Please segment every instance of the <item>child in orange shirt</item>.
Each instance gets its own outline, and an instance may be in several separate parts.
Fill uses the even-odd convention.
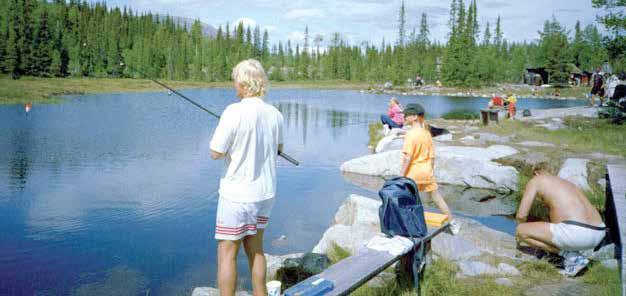
[[[408,104],[404,110],[405,124],[413,127],[406,132],[403,149],[403,163],[400,175],[413,179],[417,183],[419,192],[429,193],[431,198],[442,212],[447,215],[450,222],[450,231],[454,234],[458,233],[460,229],[460,225],[454,220],[451,212],[446,203],[437,190],[438,186],[433,171],[435,154],[430,131],[424,121],[424,108],[418,104]]]

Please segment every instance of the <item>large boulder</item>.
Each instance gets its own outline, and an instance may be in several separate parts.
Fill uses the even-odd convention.
[[[368,155],[353,159],[345,162],[341,165],[340,170],[344,172],[366,175],[379,176],[393,176],[399,174],[401,168],[402,154],[400,150],[391,151]]]
[[[321,239],[311,252],[315,253],[326,254],[336,245],[354,254],[368,242],[372,238],[380,232],[380,221],[378,215],[378,209],[381,205],[381,201],[353,194],[348,197],[340,207],[337,212],[334,219],[334,224],[323,235]]]
[[[404,138],[399,136],[394,135],[390,135],[381,139],[378,143],[375,149],[375,152],[378,153],[395,150],[399,150],[403,148]]]
[[[475,188],[493,189],[508,192],[518,191],[518,172],[512,167],[501,165],[491,160],[512,155],[519,152],[510,146],[495,145],[487,148],[454,146],[436,146],[435,175],[439,183],[445,184],[458,185]],[[393,176],[398,175],[401,168],[402,156],[400,150],[395,150],[361,157],[344,162],[341,166],[341,172],[378,176]]]
[[[352,254],[356,254],[359,249],[365,246],[370,239],[377,235],[379,231],[375,231],[373,228],[361,225],[351,225],[335,224],[326,230],[321,239],[312,251],[313,253],[326,254],[333,249],[334,245],[338,246]]]
[[[331,265],[330,258],[323,254],[312,253],[308,253],[303,256],[298,258],[290,258],[285,261],[283,267],[278,270],[275,278],[282,283],[286,289],[316,274],[320,273]]]
[[[336,213],[334,220],[334,224],[352,225],[356,225],[360,224],[365,226],[372,227],[375,229],[379,229],[379,223],[378,210],[381,204],[380,200],[365,197],[353,194],[351,194],[341,205]]]
[[[559,172],[558,176],[573,183],[577,186],[584,191],[590,191],[591,189],[588,183],[588,179],[587,164],[590,160],[584,159],[571,158],[566,160]]]
[[[290,254],[278,256],[267,254],[265,254],[267,265],[267,278],[274,279],[278,271],[279,270],[284,267],[285,263],[288,259],[300,258],[305,254],[301,253],[297,253],[293,254]]]

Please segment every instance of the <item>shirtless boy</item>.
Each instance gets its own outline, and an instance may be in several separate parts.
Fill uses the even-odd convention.
[[[517,225],[516,234],[518,241],[527,245],[553,253],[557,253],[565,258],[565,265],[564,274],[572,277],[577,275],[590,261],[579,252],[585,250],[592,249],[600,243],[605,235],[605,226],[599,213],[591,204],[584,194],[572,183],[551,174],[547,169],[546,164],[542,163],[534,167],[534,177],[528,182],[516,216],[517,221],[521,224]],[[529,212],[536,196],[540,198],[549,210],[550,222],[526,222]]]

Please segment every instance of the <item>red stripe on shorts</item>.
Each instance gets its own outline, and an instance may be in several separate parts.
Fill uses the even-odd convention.
[[[216,225],[216,233],[225,234],[239,234],[249,230],[256,230],[256,227],[257,228],[255,224],[248,224],[238,227],[229,227]]]

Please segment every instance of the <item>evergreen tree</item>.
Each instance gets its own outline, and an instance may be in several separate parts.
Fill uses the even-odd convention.
[[[32,52],[33,56],[32,59],[31,74],[41,76],[50,76],[50,66],[52,61],[53,43],[48,24],[48,12],[44,9],[41,14],[39,24],[32,46]]]
[[[261,40],[261,36],[260,27],[257,25],[254,30],[253,36],[253,40],[254,56],[257,58],[261,58],[263,51],[263,45]]]
[[[399,30],[398,43],[396,43],[400,46],[404,46],[405,44],[406,34],[405,30],[406,22],[406,18],[405,5],[403,0],[400,9],[398,22],[399,24]]]
[[[491,38],[490,25],[488,21],[485,26],[485,29],[483,33],[482,44],[485,46],[489,46],[490,44]]]
[[[430,44],[429,35],[430,33],[427,21],[427,15],[426,13],[422,13],[420,23],[420,27],[418,36],[417,37],[417,43],[423,46],[426,46]]]
[[[496,26],[494,34],[494,40],[493,42],[496,47],[500,47],[502,44],[503,38],[503,34],[501,28],[501,20],[500,15],[498,15],[496,23]]]
[[[551,21],[549,20],[544,23],[544,28],[540,35],[541,36],[540,43],[541,57],[547,70],[550,75],[549,82],[556,85],[562,85],[566,84],[569,78],[568,65],[570,61],[567,51],[568,45],[567,37],[565,28],[553,17]]]

